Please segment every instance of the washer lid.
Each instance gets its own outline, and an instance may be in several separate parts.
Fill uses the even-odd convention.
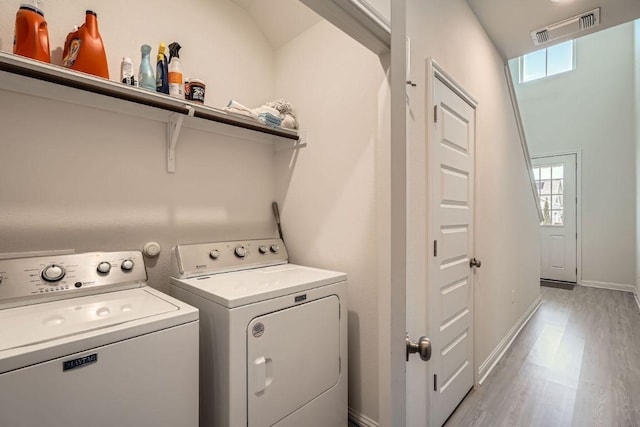
[[[346,280],[347,276],[343,273],[306,267],[293,264],[280,265],[233,272],[216,274],[188,279],[182,279],[170,278],[173,284],[188,290],[204,298],[229,308],[237,307],[282,296],[296,293]]]
[[[0,311],[0,352],[7,350],[28,346],[105,328],[128,322],[179,310],[179,307],[164,300],[143,288],[107,293],[15,308]]]

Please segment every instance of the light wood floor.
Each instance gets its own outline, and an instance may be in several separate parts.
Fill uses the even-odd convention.
[[[506,354],[480,388],[472,390],[445,425],[449,427],[466,426],[573,426],[578,427],[601,426],[640,426],[640,312],[632,294],[577,286],[573,291],[541,287],[544,303],[522,331]]]

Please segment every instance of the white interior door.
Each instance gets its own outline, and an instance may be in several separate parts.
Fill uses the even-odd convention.
[[[473,298],[472,287],[473,277],[470,262],[473,254],[475,108],[435,75],[433,87],[434,118],[427,149],[428,157],[429,224],[428,233],[433,246],[428,261],[428,332],[433,348],[431,366],[432,396],[430,403],[430,414],[431,426],[441,426],[472,387],[474,382],[473,366]]]
[[[576,283],[577,279],[577,252],[576,199],[576,154],[554,156],[536,157],[532,159],[534,175],[544,219],[541,225],[541,279],[570,282]]]

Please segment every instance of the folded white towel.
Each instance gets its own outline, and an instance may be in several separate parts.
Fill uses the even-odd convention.
[[[269,113],[276,117],[281,117],[281,115],[279,111],[271,107],[264,105],[251,110],[257,115]]]
[[[254,113],[251,109],[231,99],[228,104],[224,109],[226,111],[247,116],[258,120],[258,114]]]
[[[298,124],[296,119],[290,114],[285,114],[285,116],[283,120],[282,119],[281,127],[294,130],[298,129]]]

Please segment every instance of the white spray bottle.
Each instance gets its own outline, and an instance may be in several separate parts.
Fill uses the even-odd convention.
[[[185,99],[184,88],[184,81],[181,64],[181,61],[179,57],[179,51],[181,47],[177,42],[174,42],[169,45],[170,55],[170,60],[168,68],[169,95],[176,98]]]

